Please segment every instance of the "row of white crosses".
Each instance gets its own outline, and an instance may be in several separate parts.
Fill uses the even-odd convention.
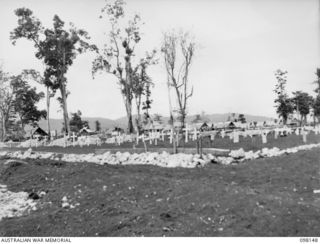
[[[229,136],[233,141],[233,143],[239,143],[239,135],[246,136],[261,135],[262,139],[262,143],[267,143],[267,136],[272,130],[250,130],[243,132],[234,130]],[[159,140],[164,141],[166,134],[163,130],[160,132],[154,130],[150,132],[148,137],[144,134],[140,135],[137,132],[136,139],[136,143],[138,144],[140,139],[144,142],[149,141],[151,145],[154,141],[155,145],[157,145]],[[303,142],[307,143],[307,137],[308,131],[312,130],[316,134],[320,134],[320,126],[315,127],[305,128],[298,128],[293,132],[297,135],[302,135],[303,139]],[[185,143],[188,143],[190,138],[194,141],[197,140],[199,132],[196,128],[189,128],[188,124],[183,130],[185,134]],[[72,138],[72,146],[80,145],[81,147],[86,144],[88,146],[91,144],[87,137],[83,144],[83,141],[78,139],[78,143],[75,142],[77,137],[73,131],[72,136],[64,135],[64,147],[68,147],[68,138]],[[273,130],[275,139],[276,139],[284,133],[291,134],[292,130],[289,128],[277,128]],[[116,136],[114,136],[114,142],[120,146],[125,140],[125,136],[118,132]],[[173,128],[169,133],[169,140],[172,145],[175,135]],[[213,132],[208,134],[213,142],[216,132]],[[226,137],[226,133],[223,129],[220,133],[222,138]],[[36,148],[38,145],[38,141],[39,135],[34,136],[36,139],[35,144]],[[97,137],[95,145],[101,145],[101,141]],[[32,142],[30,140],[30,147],[32,146],[31,144]],[[130,140],[133,141],[132,135]],[[44,138],[47,140],[47,137]]]
[[[158,140],[160,140],[160,138],[163,142],[165,138],[165,134],[163,130],[160,132],[154,130],[150,132],[149,131],[149,136],[148,138],[145,134],[139,135],[139,133],[137,133],[136,138],[136,144],[138,144],[140,139],[144,142],[147,141],[149,141],[150,144],[154,144],[152,143],[154,142],[156,146],[158,144]]]
[[[84,145],[88,146],[92,143],[90,143],[90,138],[88,137],[77,137],[74,131],[71,136],[66,134],[64,134],[64,145],[62,146],[66,147],[69,146],[68,141],[69,138],[73,139],[72,140],[72,146],[75,147],[76,145],[80,145],[78,146],[83,147]],[[101,146],[101,141],[97,136],[95,143],[97,146]],[[75,140],[78,139],[77,141]]]
[[[262,143],[265,144],[267,143],[267,135],[273,131],[271,130],[257,130],[239,131],[235,130],[229,134],[229,138],[234,141],[232,142],[235,143],[239,143],[240,135],[245,136],[243,137],[250,136],[251,138],[255,135],[260,135],[262,140]],[[283,135],[284,133],[291,134],[291,129],[287,128],[278,128],[274,130],[275,139],[277,139],[279,135]],[[305,144],[307,141],[307,136],[308,132],[306,129],[302,128],[298,128],[294,131],[296,135],[302,135],[303,141]],[[206,132],[201,134],[206,135],[208,135],[213,142],[216,132]],[[320,132],[320,127],[309,129],[312,130],[316,133],[314,134],[319,134]],[[188,130],[189,132],[188,128],[184,129],[186,136],[186,142],[188,142]],[[220,130],[221,136],[223,139],[227,133],[223,129],[221,132]],[[195,128],[194,133],[193,140],[195,140],[196,136],[198,132],[197,132]]]

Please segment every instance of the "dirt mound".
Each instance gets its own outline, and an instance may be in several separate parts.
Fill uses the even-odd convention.
[[[28,168],[30,168],[27,162],[19,160],[7,160],[4,164],[1,170],[0,169],[0,174],[1,178],[5,181],[11,176],[14,174],[19,174],[23,172],[28,170]]]

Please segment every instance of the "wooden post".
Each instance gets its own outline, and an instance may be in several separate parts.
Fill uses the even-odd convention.
[[[74,132],[73,131],[72,138],[73,147],[75,147],[75,137],[76,137]]]
[[[177,148],[179,145],[179,137],[180,133],[179,135],[179,129],[178,132],[176,134],[176,142]]]
[[[66,135],[64,132],[64,149],[66,146],[66,142],[67,144],[66,139],[67,141]]]
[[[303,142],[306,143],[307,141],[307,133],[304,129],[302,132],[303,140]]]
[[[197,140],[198,139],[197,136],[197,130],[198,129],[194,128],[193,136],[193,140]]]
[[[173,142],[173,129],[171,129],[170,138],[170,144],[174,143]]]
[[[200,150],[200,158],[202,158],[202,153],[203,155],[202,148],[202,138],[200,135],[200,139],[199,137],[200,141],[199,142],[200,146],[199,144]]]
[[[196,144],[197,154],[200,154],[199,142],[199,138],[196,139]]]
[[[188,143],[188,127],[187,124],[185,130],[184,128],[185,132],[185,143]]]

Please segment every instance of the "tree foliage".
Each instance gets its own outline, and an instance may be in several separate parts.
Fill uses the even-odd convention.
[[[11,76],[11,85],[13,90],[14,98],[13,104],[13,108],[15,112],[18,116],[20,120],[22,128],[23,130],[25,125],[30,124],[33,126],[36,126],[38,121],[42,118],[46,118],[47,114],[46,110],[39,110],[36,105],[44,96],[44,92],[37,92],[35,87],[30,87],[30,85],[24,80],[22,75],[16,76]]]
[[[314,102],[314,101],[313,97],[308,94],[308,93],[300,91],[295,91],[297,92],[293,92],[293,96],[292,101],[295,112],[296,110],[300,115],[300,117],[301,125],[304,120],[306,123],[306,118],[309,113],[310,113],[310,109],[311,109]]]
[[[314,82],[316,85],[316,89],[314,91],[316,92],[316,96],[314,100],[313,106],[313,110],[314,116],[318,118],[318,122],[320,122],[320,68],[317,68],[316,73],[317,78]]]
[[[97,119],[95,122],[95,130],[98,132],[102,131],[101,130],[101,124]]]
[[[1,126],[1,140],[3,141],[6,137],[7,131],[12,119],[13,109],[13,95],[12,88],[10,84],[9,74],[3,71],[1,66],[0,69],[0,106]]]
[[[88,121],[83,121],[81,117],[82,114],[81,111],[78,110],[76,113],[71,113],[70,126],[70,130],[73,132],[78,132],[83,128],[89,128],[89,124]]]
[[[244,114],[239,114],[238,118],[238,122],[239,121],[242,123],[246,123],[246,119]]]
[[[22,132],[26,124],[31,124],[29,125],[35,126],[40,119],[46,117],[46,110],[39,110],[36,105],[44,96],[43,92],[38,93],[35,87],[31,87],[25,79],[23,73],[15,76],[4,73],[1,69],[0,74],[0,108],[2,135],[1,139],[4,140],[9,132],[18,133],[18,126]]]

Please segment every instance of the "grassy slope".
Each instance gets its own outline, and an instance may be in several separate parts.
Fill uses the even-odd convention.
[[[151,166],[116,166],[88,164],[59,163],[46,161],[33,161],[26,165],[9,168],[0,163],[0,183],[7,184],[11,191],[23,190],[28,192],[45,190],[49,192],[41,201],[42,207],[28,216],[0,221],[0,236],[159,236],[320,236],[320,194],[313,194],[313,189],[320,189],[319,165],[320,149],[310,151],[302,151],[295,154],[273,158],[256,160],[233,166],[209,165],[203,168],[189,169],[170,169]],[[79,201],[80,205],[74,209],[61,209],[61,198],[66,195],[74,203]],[[51,206],[44,203],[51,201]],[[105,192],[102,186],[106,186]]]

